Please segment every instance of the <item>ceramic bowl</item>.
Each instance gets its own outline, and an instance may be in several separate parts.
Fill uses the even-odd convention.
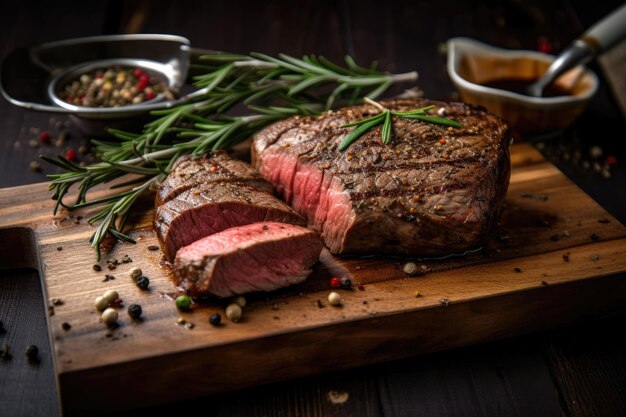
[[[571,94],[557,97],[532,97],[509,91],[488,87],[482,84],[505,79],[537,79],[543,74],[554,60],[554,56],[533,51],[509,50],[495,47],[467,38],[452,38],[447,43],[448,56],[447,71],[463,101],[482,106],[509,122],[514,129],[523,134],[533,135],[550,133],[561,130],[572,124],[583,111],[598,88],[598,79],[593,72],[581,66],[575,68],[564,74],[555,81],[556,85]]]

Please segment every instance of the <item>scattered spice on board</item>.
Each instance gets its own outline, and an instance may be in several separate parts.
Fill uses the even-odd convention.
[[[63,250],[62,246],[58,246],[57,249],[57,251],[62,251]]]
[[[214,326],[219,326],[221,323],[221,315],[217,313],[210,315],[209,320],[210,324]]]
[[[33,345],[28,345],[25,351],[25,355],[30,363],[35,363],[39,361],[39,350],[37,346]]]
[[[92,268],[93,268],[94,271],[100,272],[102,269],[100,265],[96,264],[94,264]]]
[[[63,300],[60,298],[52,298],[51,301],[52,304],[56,306],[64,305],[65,304]]]
[[[514,270],[514,272],[519,273],[523,272],[522,271],[521,268],[517,267],[515,267]]]
[[[542,286],[546,286],[549,284],[544,280],[542,280],[541,283]]]
[[[106,281],[114,280],[115,278],[115,276],[107,274],[103,280],[103,282],[108,282]]]
[[[365,287],[362,285],[360,285],[357,287],[359,291],[365,291]]]
[[[137,320],[141,319],[142,313],[142,308],[140,305],[136,304],[131,304],[128,308],[127,310],[128,314],[133,320]]]
[[[597,234],[594,233],[590,235],[590,239],[594,242],[596,242],[601,239],[600,238]]]
[[[604,218],[603,219],[599,219],[598,222],[599,223],[603,224],[607,224],[611,222],[608,219]]]
[[[150,282],[148,278],[144,276],[140,276],[135,282],[137,286],[138,287],[143,290],[147,290],[149,288]]]
[[[41,165],[39,162],[35,161],[31,161],[29,165],[30,170],[34,172],[40,172],[41,170]]]
[[[155,251],[159,250],[159,247],[155,245],[150,245],[149,247],[148,245],[148,250],[151,251]]]
[[[5,361],[10,359],[11,357],[9,345],[5,343],[3,346],[2,350],[0,350],[0,360]]]
[[[413,262],[408,262],[404,264],[403,268],[403,272],[408,275],[414,275],[418,272],[418,268],[416,264]]]
[[[415,290],[417,291],[414,291],[414,297],[417,298],[421,297],[423,296],[419,290]]]
[[[129,256],[129,255],[126,254],[122,259],[122,263],[128,263],[132,262],[132,260]]]
[[[320,309],[325,307],[324,303],[320,300],[318,300],[320,299],[316,300],[316,304],[319,309],[320,307]]]
[[[599,260],[600,256],[599,258],[599,255],[595,254],[594,255],[590,255],[592,256],[590,257],[592,261],[596,261]]]
[[[450,304],[450,300],[447,298],[443,298],[439,300],[439,303],[446,307]]]
[[[66,331],[68,331],[72,328],[71,327],[70,323],[66,322],[63,322],[62,325],[62,329]]]
[[[569,256],[566,254],[565,253],[562,257],[565,262],[569,262],[570,260]]]

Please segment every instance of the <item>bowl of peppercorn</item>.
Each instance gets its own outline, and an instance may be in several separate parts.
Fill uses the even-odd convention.
[[[175,96],[170,87],[176,88],[176,77],[171,68],[164,64],[144,59],[110,59],[86,63],[71,68],[55,77],[49,84],[48,93],[52,102],[60,107],[78,112],[84,108],[99,109],[94,112],[98,115],[102,109],[118,109],[128,106],[157,103],[164,100],[174,100]]]
[[[144,121],[151,111],[166,109],[193,99],[196,95],[185,93],[193,90],[188,82],[191,57],[193,53],[189,40],[180,36],[157,34],[134,34],[98,36],[57,41],[14,50],[5,57],[0,66],[0,93],[13,104],[32,110],[70,115],[78,128],[87,133],[97,135],[105,132],[106,127],[124,128]]]

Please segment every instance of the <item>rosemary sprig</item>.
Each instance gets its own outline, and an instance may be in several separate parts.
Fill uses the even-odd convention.
[[[282,54],[276,57],[255,53],[248,55],[215,53],[203,56],[196,68],[201,68],[205,73],[195,78],[195,85],[200,88],[193,94],[192,101],[168,109],[152,112],[157,118],[146,125],[140,134],[110,129],[109,133],[118,140],[93,140],[94,150],[101,162],[81,167],[60,156],[56,159],[41,156],[44,160],[62,168],[66,172],[51,175],[50,189],[56,202],[54,209],[55,215],[61,207],[71,210],[92,206],[100,206],[100,211],[88,220],[91,224],[100,222],[90,241],[99,259],[101,242],[108,234],[119,240],[133,242],[123,231],[130,210],[139,197],[160,182],[169,172],[175,160],[185,154],[200,155],[215,149],[227,149],[247,138],[254,132],[272,122],[296,114],[310,115],[317,114],[338,104],[350,104],[365,96],[377,97],[394,83],[415,81],[418,73],[390,74],[377,71],[374,64],[369,68],[358,66],[351,57],[346,57],[346,67],[339,66],[320,56],[306,56],[301,59]],[[123,190],[100,199],[88,199],[87,192],[95,186],[121,178],[129,174],[136,176],[113,187]],[[226,113],[237,104],[245,105],[252,113],[246,116],[232,117]],[[74,202],[67,202],[68,193],[76,187],[78,192]]]
[[[345,124],[340,127],[345,128],[356,126],[356,128],[346,135],[338,147],[339,152],[345,150],[354,142],[363,135],[375,127],[382,124],[381,133],[381,141],[386,146],[391,140],[393,136],[393,130],[392,115],[399,118],[420,120],[425,122],[460,128],[461,124],[453,120],[435,116],[431,116],[425,113],[435,107],[434,105],[427,106],[422,108],[401,112],[387,109],[379,103],[367,97],[363,100],[382,110],[381,113],[369,118],[358,121]]]

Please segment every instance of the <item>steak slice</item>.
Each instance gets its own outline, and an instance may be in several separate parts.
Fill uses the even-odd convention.
[[[295,210],[306,216],[310,225],[321,232],[326,246],[335,254],[350,253],[354,254],[383,253],[433,256],[464,251],[482,243],[495,221],[507,190],[510,172],[509,149],[510,137],[508,125],[498,117],[478,107],[459,103],[446,103],[421,100],[393,100],[382,103],[389,109],[403,111],[435,105],[429,113],[458,121],[463,126],[459,129],[415,120],[393,118],[394,137],[387,147],[380,142],[380,126],[370,130],[343,152],[337,150],[339,143],[352,128],[340,128],[344,124],[376,115],[381,111],[368,105],[345,108],[316,117],[295,116],[270,126],[255,135],[252,148],[253,164]]]
[[[273,222],[263,222],[230,228],[199,240],[179,250],[174,263],[174,276],[177,284],[186,289],[191,296],[210,295],[224,297],[256,291],[270,291],[304,281],[311,272],[311,268],[318,259],[323,246],[317,234],[309,229],[289,224]]]
[[[261,178],[259,174],[246,163],[228,158],[222,151],[196,159],[182,157],[176,162],[167,178],[161,184],[155,199],[154,227],[167,260],[172,262],[178,249],[206,236],[236,226],[263,221],[274,221],[305,225],[304,219],[286,204],[270,194],[272,187]]]

